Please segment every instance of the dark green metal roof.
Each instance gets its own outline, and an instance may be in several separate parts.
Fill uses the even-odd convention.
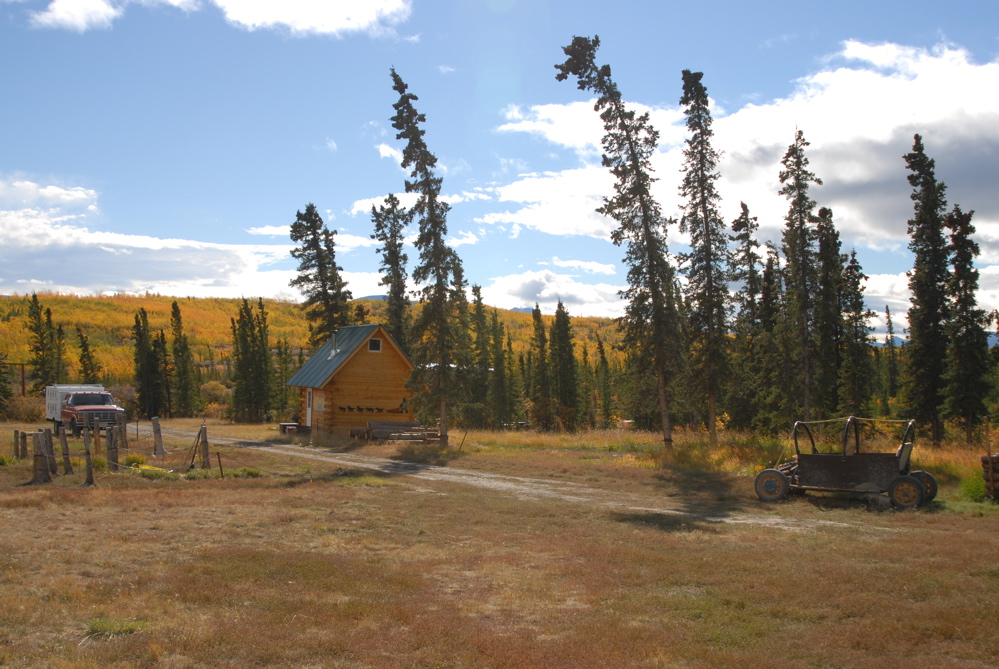
[[[327,381],[353,353],[360,346],[370,338],[379,328],[378,324],[363,325],[342,327],[337,330],[336,335],[319,348],[290,379],[286,385],[291,386],[311,388],[321,388]]]

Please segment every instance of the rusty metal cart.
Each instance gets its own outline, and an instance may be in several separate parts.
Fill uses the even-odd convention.
[[[755,481],[755,490],[760,500],[769,502],[781,500],[790,493],[810,491],[853,493],[887,493],[891,504],[899,509],[914,508],[930,501],[936,496],[938,487],[935,478],[927,471],[910,471],[910,464],[915,435],[915,422],[875,420],[850,417],[833,421],[799,421],[794,424],[793,439],[796,455],[795,460],[760,472]],[[863,452],[861,446],[861,428],[865,423],[904,422],[905,427],[901,442],[894,453]],[[833,453],[819,453],[810,426],[845,421],[840,451]],[[807,435],[810,448],[802,453],[800,439],[802,435]]]

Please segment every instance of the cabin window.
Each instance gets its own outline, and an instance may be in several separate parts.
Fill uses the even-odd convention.
[[[377,338],[373,338],[368,340],[368,352],[381,352],[382,348],[382,340]]]

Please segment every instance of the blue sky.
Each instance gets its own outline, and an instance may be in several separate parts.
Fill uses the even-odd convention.
[[[866,272],[869,307],[903,312],[908,307],[906,225],[912,209],[903,158],[919,132],[953,203],[976,211],[983,306],[999,308],[999,6],[993,1],[921,2],[598,2],[551,0],[371,0],[360,2],[213,0],[0,0],[0,293],[148,291],[174,295],[296,298],[287,226],[312,201],[338,236],[337,256],[355,297],[381,293],[369,212],[387,193],[404,191],[399,149],[389,121],[395,99],[388,71],[394,65],[427,115],[426,141],[437,156],[452,209],[448,230],[471,282],[482,286],[487,304],[508,308],[540,305],[549,314],[561,298],[572,315],[618,316],[626,274],[622,250],[608,241],[614,223],[593,212],[613,185],[598,156],[602,129],[589,96],[555,77],[554,65],[574,35],[601,36],[600,62],[608,62],[628,104],[650,112],[660,135],[657,194],[666,215],[680,216],[681,69],[701,70],[713,103],[723,216],[731,222],[744,200],[760,222],[762,239],[778,240],[787,203],[777,195],[779,160],[799,127],[808,139],[811,168],[825,183],[813,189],[814,200],[833,209],[846,251],[855,247]],[[670,250],[683,252],[685,240],[674,227]]]

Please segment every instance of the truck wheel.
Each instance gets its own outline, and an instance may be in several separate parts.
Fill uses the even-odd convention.
[[[924,494],[922,482],[916,477],[909,475],[903,475],[895,478],[891,483],[888,490],[888,494],[891,504],[897,508],[902,509],[916,508],[922,503]]]
[[[911,476],[916,477],[923,484],[924,490],[923,503],[927,503],[933,500],[936,496],[938,492],[938,484],[934,476],[927,471],[919,470],[920,471],[911,472]]]
[[[69,430],[74,438],[79,438],[81,432],[79,426],[75,420],[71,420],[69,426]]]
[[[782,499],[788,494],[789,488],[789,482],[787,477],[781,471],[774,469],[766,469],[757,476],[754,485],[756,493],[761,501],[770,502],[778,501]]]

